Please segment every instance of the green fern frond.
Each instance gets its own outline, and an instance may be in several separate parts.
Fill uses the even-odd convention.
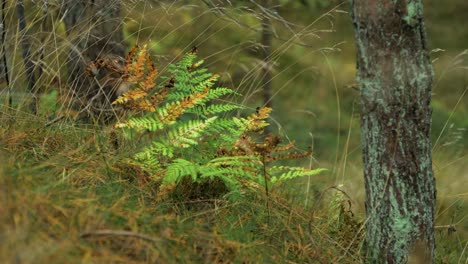
[[[205,87],[212,87],[219,78],[219,75],[215,74],[212,75],[205,79],[206,74],[198,77],[197,78],[201,80],[199,81],[193,82],[195,80],[192,80],[193,84],[194,84],[194,88],[192,88],[196,91],[201,91],[205,89]]]
[[[214,104],[216,105],[211,105],[205,108],[204,110],[205,114],[217,114],[225,112],[230,112],[234,110],[240,109],[244,108],[242,106],[231,104]]]
[[[231,120],[233,119],[225,118],[217,118],[207,129],[207,133],[209,134],[216,135],[216,139],[215,141],[217,146],[232,146],[237,139],[238,137],[235,136],[230,132],[231,130],[236,131],[236,124]]]
[[[205,167],[201,175],[202,178],[207,179],[207,178],[212,180],[216,178],[221,180],[226,186],[230,191],[238,190],[240,185],[239,178],[253,178],[252,174],[249,173],[242,169],[236,168],[217,168]]]
[[[186,176],[190,176],[193,181],[197,183],[199,171],[199,166],[191,162],[184,159],[176,159],[167,168],[165,176],[163,180],[163,184],[165,184],[178,183],[182,178]]]
[[[150,115],[142,117],[136,117],[132,118],[125,122],[116,124],[115,127],[120,128],[131,128],[139,130],[146,129],[150,131],[156,131],[161,129],[165,126],[157,116],[153,114],[150,114]]]
[[[235,94],[233,95],[238,95],[236,92],[231,89],[223,87],[217,87],[219,88],[211,89],[208,94],[208,96],[204,99],[206,100],[210,100],[217,99],[226,95]]]
[[[220,114],[224,112],[231,112],[238,109],[243,109],[243,107],[238,105],[230,104],[213,104],[208,106],[208,107],[204,104],[200,104],[188,110],[187,112],[192,113],[202,118],[207,118],[212,115],[216,115]]]
[[[197,139],[202,135],[207,126],[208,126],[218,118],[215,116],[205,120],[190,120],[187,122],[168,132],[168,143],[176,147],[187,148],[193,145],[197,145],[198,143]]]
[[[230,128],[235,128],[236,126],[236,125],[232,118],[218,118],[214,123],[212,127],[214,127],[217,129],[222,130],[226,130]]]
[[[191,93],[192,92],[187,92],[173,91],[172,93],[167,95],[166,98],[171,101],[177,101],[190,95]]]
[[[217,99],[222,97],[226,95],[238,95],[236,92],[228,88],[223,87],[219,87],[214,89],[210,89],[207,96],[202,100],[202,103],[205,103],[214,99]],[[175,91],[168,95],[167,96],[166,98],[170,100],[179,100],[182,98],[186,97],[194,92],[194,90],[190,87],[192,86],[187,86],[187,89],[191,92],[187,92]],[[204,89],[207,86],[203,86]]]
[[[190,85],[190,77],[186,74],[180,74],[176,77],[175,78],[175,84],[174,86],[176,90],[181,91],[190,92],[192,85]]]
[[[280,137],[268,136],[260,143],[255,141],[256,137],[268,124],[267,119],[272,109],[267,107],[258,109],[245,118],[231,117],[227,113],[244,108],[238,105],[221,101],[222,97],[229,95],[240,95],[231,89],[223,87],[214,87],[219,75],[210,73],[206,68],[198,68],[203,64],[203,60],[196,61],[196,52],[190,52],[178,62],[168,66],[169,76],[160,78],[164,81],[158,86],[145,84],[145,90],[134,90],[132,95],[122,99],[129,104],[147,102],[144,106],[137,109],[144,112],[144,116],[130,118],[128,121],[118,123],[116,127],[151,131],[156,139],[134,156],[134,161],[147,171],[162,178],[162,186],[176,184],[184,177],[190,177],[192,182],[205,183],[210,180],[220,180],[233,193],[241,193],[242,189],[258,190],[267,181],[272,184],[300,177],[315,175],[322,173],[324,169],[309,170],[301,167],[278,166],[268,167],[266,163],[280,157],[290,159],[304,156],[302,154],[288,153],[281,156],[273,155],[291,148],[291,144],[279,147]],[[137,74],[142,75],[141,67],[134,65],[135,75],[129,77],[138,81]],[[145,54],[145,61],[150,58]],[[190,160],[182,159],[190,156]],[[270,160],[265,160],[266,154]]]
[[[202,168],[201,172],[201,177],[209,178],[212,179],[216,177],[219,178],[230,177],[232,181],[235,177],[239,177],[249,179],[254,179],[254,174],[250,173],[247,171],[241,168],[227,168],[217,167],[207,166]]]
[[[285,167],[285,169],[288,168],[286,172],[278,176],[275,176],[271,177],[270,181],[271,183],[275,183],[284,181],[289,180],[300,177],[312,176],[317,175],[326,171],[328,170],[322,168],[311,170],[303,170],[302,168],[294,167]]]
[[[161,142],[155,141],[153,142],[152,142],[151,146],[147,147],[141,152],[136,154],[135,158],[140,160],[149,159],[153,157],[157,157],[164,156],[169,158],[173,158],[174,156],[174,147],[165,142]]]
[[[215,82],[207,82],[216,74],[208,73],[202,73],[205,71],[201,70],[196,70],[198,71],[190,72],[188,76],[191,78],[189,80],[190,84],[191,84],[195,86],[213,86],[211,85]]]
[[[203,59],[198,61],[192,65],[192,68],[198,68],[200,66],[204,63],[204,60]]]
[[[282,166],[273,166],[269,168],[270,173],[275,173],[285,171],[304,171],[308,170],[308,169],[304,167],[300,167]]]
[[[162,169],[160,164],[159,157],[154,155],[146,155],[142,153],[137,157],[135,157],[134,162],[140,166],[143,169],[152,174],[156,173]]]
[[[197,56],[196,54],[192,53],[187,53],[182,59],[175,64],[176,67],[179,68],[186,68],[190,67],[195,63],[193,63]]]
[[[259,158],[255,156],[229,156],[225,157],[222,157],[216,158],[207,163],[213,166],[225,166],[240,167],[259,168],[263,165]]]
[[[235,117],[234,116],[233,121],[237,126],[240,130],[242,130],[246,129],[248,124],[248,120],[244,118],[239,118]]]

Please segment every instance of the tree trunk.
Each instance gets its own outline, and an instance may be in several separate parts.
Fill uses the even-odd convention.
[[[431,115],[430,103],[433,72],[427,48],[421,0],[351,0],[353,21],[357,46],[357,81],[361,83],[361,130],[366,196],[366,234],[365,251],[367,261],[371,263],[405,263],[412,254],[425,255],[425,263],[432,263],[434,258],[434,236],[435,182],[432,169],[431,144],[430,137]]]
[[[263,0],[262,4],[265,9],[263,12],[262,21],[262,25],[261,42],[262,46],[261,53],[261,59],[263,60],[262,75],[262,84],[264,100],[264,106],[272,108],[272,95],[271,70],[272,66],[271,57],[272,35],[272,29],[271,20],[267,12],[270,12],[271,5],[270,0]]]
[[[34,72],[35,68],[34,64],[31,58],[31,46],[29,41],[27,32],[24,5],[22,0],[16,0],[16,7],[18,18],[18,26],[21,40],[20,40],[22,48],[22,53],[25,70],[28,86],[28,90],[32,97],[32,100],[30,104],[30,108],[33,114],[37,114],[38,110],[38,99],[36,83],[35,74]]]
[[[2,63],[0,67],[0,73],[1,71],[2,75],[0,78],[1,82],[5,81],[7,86],[8,100],[8,105],[11,109],[12,105],[12,94],[10,82],[9,78],[9,74],[7,60],[5,43],[6,37],[6,22],[5,24],[6,18],[5,19],[6,13],[6,0],[2,0],[1,6],[0,29],[1,42],[0,43],[1,47],[0,48],[1,59]]]
[[[106,108],[110,108],[110,102],[106,102],[104,107],[101,99],[109,101],[111,88],[105,90],[103,96],[96,101],[96,96],[104,88],[91,78],[86,78],[85,73],[86,66],[91,62],[97,59],[115,55],[123,57],[125,52],[125,47],[123,37],[121,11],[121,0],[97,0],[93,1],[81,0],[63,0],[64,12],[66,12],[64,19],[67,35],[73,45],[70,50],[67,64],[69,76],[69,85],[75,97],[81,101],[80,108],[88,107],[96,102],[101,101],[100,109]],[[94,98],[92,103],[87,100]]]

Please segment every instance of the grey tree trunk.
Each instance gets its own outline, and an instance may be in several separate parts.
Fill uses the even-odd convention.
[[[353,21],[357,46],[357,81],[361,83],[361,126],[362,148],[366,194],[366,234],[365,251],[367,261],[371,263],[405,263],[412,254],[425,256],[424,263],[434,263],[434,214],[436,193],[432,165],[430,133],[431,121],[431,111],[430,107],[433,72],[428,52],[423,21],[423,8],[421,0],[351,0]]]
[[[62,0],[63,10],[65,12],[64,22],[68,38],[73,45],[70,49],[67,65],[69,76],[68,82],[75,98],[79,98],[80,108],[94,106],[94,102],[106,100],[109,101],[111,87],[104,92],[102,98],[96,99],[96,94],[103,91],[102,87],[96,81],[85,76],[85,68],[91,62],[99,58],[103,58],[107,56],[124,56],[125,50],[122,27],[121,6],[121,0],[97,0],[93,1],[81,0]],[[106,102],[104,106],[102,104],[97,108],[110,108],[110,102]],[[88,100],[94,100],[91,104]]]

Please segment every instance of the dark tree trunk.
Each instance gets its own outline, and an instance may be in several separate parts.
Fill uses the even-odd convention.
[[[261,59],[263,60],[262,75],[262,85],[264,101],[265,106],[272,107],[272,94],[271,71],[272,66],[271,59],[272,33],[272,29],[271,20],[267,12],[270,12],[271,5],[270,0],[263,0],[262,4],[265,9],[263,13],[262,21],[262,25],[261,42],[262,46],[261,53]]]
[[[18,25],[20,36],[20,40],[22,48],[22,54],[25,70],[28,87],[28,90],[32,97],[32,100],[30,106],[32,113],[36,114],[38,110],[38,98],[36,86],[36,81],[34,71],[35,68],[31,58],[31,46],[28,37],[26,26],[26,21],[25,14],[24,5],[22,0],[16,0],[16,7],[18,18]]]
[[[430,139],[431,113],[430,107],[433,72],[427,48],[421,0],[351,0],[353,21],[357,46],[357,81],[361,83],[361,130],[366,196],[366,241],[365,245],[366,259],[371,263],[405,263],[412,254],[425,255],[425,263],[432,263],[434,255],[434,232],[435,182],[432,169],[431,144]]]
[[[81,0],[63,0],[63,9],[66,14],[64,19],[67,35],[73,46],[70,50],[67,64],[69,76],[69,85],[72,90],[74,97],[79,99],[80,104],[79,108],[88,108],[98,101],[109,101],[111,88],[103,90],[103,87],[97,83],[95,79],[86,77],[85,72],[86,66],[91,62],[99,58],[103,58],[107,56],[124,56],[125,48],[123,37],[121,11],[121,0],[97,0],[93,1]],[[101,104],[98,108],[110,108],[110,102],[106,102],[105,106]],[[98,93],[102,93],[102,98],[96,99]],[[93,103],[88,101],[93,99]]]
[[[5,19],[6,13],[6,0],[3,0],[1,4],[0,30],[1,42],[0,44],[1,46],[0,50],[1,58],[2,63],[0,68],[1,70],[0,72],[3,73],[0,80],[5,80],[7,86],[8,96],[8,106],[12,108],[12,100],[11,87],[9,79],[9,74],[6,53],[5,41],[6,39],[6,22],[5,24],[6,17]]]

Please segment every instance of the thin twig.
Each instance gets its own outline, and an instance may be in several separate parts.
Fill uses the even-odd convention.
[[[61,120],[66,116],[64,115],[59,115],[59,116],[48,122],[44,125],[44,127],[48,127],[53,124]]]
[[[266,203],[268,219],[267,224],[269,224],[270,218],[270,214],[269,197],[268,180],[267,175],[265,159],[265,151],[262,156],[263,169],[263,173],[265,185],[266,197]]]
[[[100,236],[119,236],[132,237],[137,238],[155,243],[159,243],[164,241],[163,240],[158,238],[154,238],[143,234],[135,233],[130,231],[116,230],[97,230],[95,231],[83,233],[79,236],[82,238],[86,238]]]

